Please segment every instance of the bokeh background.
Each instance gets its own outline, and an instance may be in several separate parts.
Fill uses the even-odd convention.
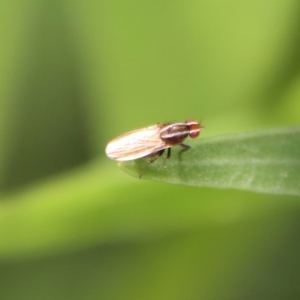
[[[264,195],[240,191],[189,188],[131,178],[119,170],[116,163],[106,158],[104,151],[107,141],[126,131],[165,121],[183,121],[189,117],[201,121],[205,126],[200,138],[226,133],[300,124],[300,2],[295,0],[236,1],[232,0],[150,1],[77,1],[0,0],[0,291],[0,299],[266,299],[298,299],[300,295],[300,212],[299,197]]]

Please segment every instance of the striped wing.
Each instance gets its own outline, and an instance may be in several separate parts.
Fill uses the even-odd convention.
[[[165,142],[161,140],[160,135],[160,125],[155,125],[149,127],[132,131],[122,135],[108,143],[106,150],[106,155],[110,158],[119,161],[127,161],[137,159],[154,153],[158,151],[169,147]]]

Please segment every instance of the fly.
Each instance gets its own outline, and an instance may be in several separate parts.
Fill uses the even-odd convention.
[[[203,126],[192,119],[188,119],[183,123],[161,123],[141,129],[134,130],[124,134],[109,142],[106,148],[106,155],[110,158],[119,161],[128,161],[138,159],[144,157],[151,157],[153,162],[157,157],[162,155],[167,148],[167,157],[168,159],[171,154],[171,146],[179,145],[182,148],[179,153],[179,157],[182,152],[189,150],[191,147],[182,143],[188,136],[192,138],[198,137]]]

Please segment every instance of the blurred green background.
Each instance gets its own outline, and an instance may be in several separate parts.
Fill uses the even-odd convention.
[[[116,163],[105,157],[104,149],[107,141],[126,131],[165,121],[183,121],[189,117],[201,121],[205,126],[200,138],[225,133],[299,124],[300,115],[300,2],[295,0],[228,1],[107,1],[16,1],[0,0],[0,7],[0,223],[0,298],[6,299],[298,299],[300,295],[300,212],[299,197],[263,195],[240,191],[190,188],[134,179],[119,170]]]

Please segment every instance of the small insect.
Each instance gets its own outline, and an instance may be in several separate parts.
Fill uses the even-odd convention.
[[[181,146],[180,156],[182,152],[187,151],[191,147],[182,143],[188,136],[195,138],[199,135],[202,127],[201,124],[189,118],[185,123],[161,123],[144,128],[135,130],[124,134],[109,142],[106,148],[106,155],[110,158],[119,161],[126,161],[133,160],[144,157],[154,158],[151,162],[155,160],[157,157],[162,155],[166,149],[168,149],[167,158],[169,158],[171,154],[171,147],[177,145]]]

